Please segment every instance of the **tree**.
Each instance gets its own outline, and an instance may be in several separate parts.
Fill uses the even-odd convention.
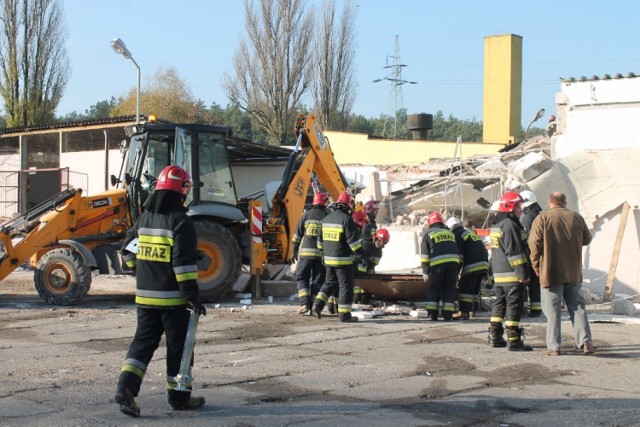
[[[301,99],[307,88],[307,77],[309,60],[312,55],[311,46],[313,27],[312,14],[305,10],[302,0],[259,0],[259,10],[255,9],[253,0],[245,0],[245,19],[248,41],[242,40],[234,55],[233,64],[234,76],[225,73],[222,83],[231,102],[250,114],[254,123],[265,130],[268,135],[270,144],[278,145],[293,138],[291,130]]]
[[[215,118],[205,107],[203,101],[195,98],[174,67],[170,67],[166,69],[159,68],[145,90],[141,90],[140,96],[141,114],[154,114],[159,118],[175,122],[184,122],[208,124],[215,124]],[[134,87],[128,94],[120,99],[118,105],[110,111],[111,116],[134,115],[136,111],[136,90]]]
[[[312,55],[313,63],[311,70],[315,73],[311,82],[314,107],[318,114],[325,129],[340,130],[346,129],[348,119],[356,96],[355,65],[355,28],[356,6],[349,0],[344,3],[340,21],[336,26],[335,19],[335,0],[325,0],[323,4],[323,11],[320,24],[316,33],[314,51],[318,55]]]
[[[1,4],[0,21],[2,26],[0,34],[0,93],[4,102],[7,125],[13,127],[43,124],[53,122],[55,111],[63,95],[64,90],[70,77],[70,68],[65,46],[67,35],[64,23],[64,15],[62,3],[57,0],[2,0]]]

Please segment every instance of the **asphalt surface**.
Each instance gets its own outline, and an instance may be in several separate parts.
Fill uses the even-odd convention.
[[[166,402],[163,342],[149,367],[138,401],[142,412],[140,419],[122,415],[113,399],[119,371],[136,325],[132,278],[100,277],[94,280],[90,294],[78,307],[51,307],[41,301],[30,283],[30,275],[13,274],[0,286],[0,351],[3,385],[0,391],[0,426],[101,426],[134,425],[174,426],[181,423],[196,426],[419,426],[438,425],[471,426],[640,426],[639,325],[605,321],[591,323],[597,354],[587,357],[573,347],[571,325],[568,319],[563,322],[563,354],[558,357],[543,356],[545,318],[525,318],[526,342],[536,349],[526,353],[491,348],[487,343],[488,313],[480,313],[476,319],[456,322],[430,322],[404,314],[387,315],[353,324],[340,324],[334,315],[320,319],[295,314],[298,304],[286,298],[276,298],[271,305],[265,299],[246,306],[233,299],[210,305],[208,315],[201,319],[197,335],[194,394],[204,396],[208,402],[200,411],[176,412]],[[609,318],[592,312],[603,307],[590,307],[592,320]]]

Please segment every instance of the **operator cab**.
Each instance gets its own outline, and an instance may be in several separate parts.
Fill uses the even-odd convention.
[[[153,190],[157,177],[164,168],[170,164],[180,165],[191,174],[194,185],[186,200],[186,205],[190,207],[211,204],[220,204],[237,207],[237,198],[230,165],[226,142],[230,129],[226,127],[188,124],[164,124],[146,123],[127,128],[128,134],[132,133],[125,155],[122,180],[127,188],[135,218],[144,211],[144,204],[148,196]]]

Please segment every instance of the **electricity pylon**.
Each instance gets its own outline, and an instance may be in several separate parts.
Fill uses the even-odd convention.
[[[402,68],[407,66],[400,63],[399,35],[395,35],[394,56],[387,56],[387,64],[384,68],[392,70],[389,75],[383,78],[373,80],[373,84],[385,80],[391,82],[391,88],[388,101],[388,113],[385,117],[383,132],[382,136],[394,139],[402,138],[406,138],[408,133],[405,119],[401,121],[399,115],[404,109],[404,104],[402,90],[402,84],[417,84],[417,82],[404,80],[402,77]],[[389,62],[390,58],[394,61],[390,66]]]

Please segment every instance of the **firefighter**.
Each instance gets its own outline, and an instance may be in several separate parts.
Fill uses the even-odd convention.
[[[367,237],[371,234],[370,219],[363,207],[363,210],[353,212],[352,217],[357,226],[359,227],[363,249],[365,244],[371,242],[371,237]],[[364,290],[358,286],[354,286],[354,298],[353,302],[356,304],[368,304],[369,296]],[[366,263],[364,264],[358,264],[357,267],[358,272],[366,273],[367,268]]]
[[[318,237],[318,247],[323,251],[323,260],[326,267],[326,279],[315,300],[311,311],[320,319],[322,310],[327,301],[329,296],[333,294],[335,288],[339,287],[338,312],[340,322],[355,322],[359,319],[351,315],[353,299],[354,273],[354,256],[359,263],[363,256],[360,237],[357,226],[350,215],[352,197],[346,192],[342,192],[335,203],[335,210],[325,217],[322,223],[321,233]]]
[[[438,320],[439,303],[442,299],[442,318],[446,321],[452,320],[456,289],[455,289],[459,270],[460,258],[454,234],[445,226],[444,221],[440,213],[436,211],[429,214],[427,218],[428,227],[424,234],[421,245],[421,261],[424,281],[430,284],[427,291],[427,300],[426,307],[429,318],[433,321]]]
[[[372,247],[373,245],[373,238],[377,228],[376,218],[379,211],[379,202],[375,200],[369,200],[364,205],[364,212],[367,219],[362,228],[362,236],[363,246]],[[358,286],[354,286],[354,303],[368,304],[371,296]],[[366,259],[364,264],[359,265],[359,271],[364,272],[368,269]]]
[[[164,332],[167,347],[166,364],[168,402],[174,410],[196,409],[204,405],[205,398],[191,396],[191,391],[177,391],[175,377],[179,372],[190,315],[187,306],[199,315],[206,315],[206,308],[200,303],[197,281],[197,238],[195,228],[183,205],[192,185],[190,176],[181,166],[169,165],[159,174],[155,189],[146,206],[146,210],[139,218],[124,240],[122,254],[126,264],[136,272],[137,328],[119,377],[115,399],[124,414],[135,417],[140,416],[140,409],[134,398],[138,395],[144,375]],[[137,238],[137,249],[133,244]]]
[[[365,261],[365,272],[369,274],[375,274],[375,268],[379,263],[383,252],[382,250],[390,240],[390,234],[387,229],[381,228],[375,232],[373,239],[365,240],[362,241],[362,245]]]
[[[329,213],[327,209],[328,197],[326,193],[319,192],[314,195],[311,208],[303,214],[298,223],[292,239],[292,262],[296,262],[296,278],[300,307],[297,314],[310,314],[312,304],[325,278],[325,269],[322,263],[322,253],[317,246],[317,239],[324,217]]]
[[[491,267],[494,279],[495,301],[492,311],[489,332],[489,342],[494,347],[503,347],[507,346],[502,334],[506,328],[509,351],[531,351],[532,347],[524,344],[522,340],[522,330],[519,325],[523,309],[523,301],[521,293],[523,286],[529,283],[530,264],[525,247],[526,243],[525,233],[518,219],[521,213],[523,199],[517,192],[509,191],[501,195],[499,209],[490,232],[491,240]]]
[[[462,320],[468,320],[476,302],[479,302],[479,296],[482,280],[486,276],[488,268],[488,255],[483,243],[479,236],[464,227],[457,217],[453,216],[446,221],[447,227],[454,233],[459,250],[462,268],[458,284],[458,293],[459,311],[453,315],[453,319]]]
[[[523,296],[525,303],[528,298],[529,304],[528,316],[533,317],[538,317],[542,314],[541,295],[540,283],[538,277],[533,270],[532,265],[529,272],[530,282],[523,291]],[[525,202],[522,203],[523,213],[520,220],[527,238],[528,239],[534,219],[539,215],[542,210],[541,206],[537,202],[537,196],[532,192],[527,190],[519,193]],[[529,247],[525,244],[525,248],[529,255]]]

